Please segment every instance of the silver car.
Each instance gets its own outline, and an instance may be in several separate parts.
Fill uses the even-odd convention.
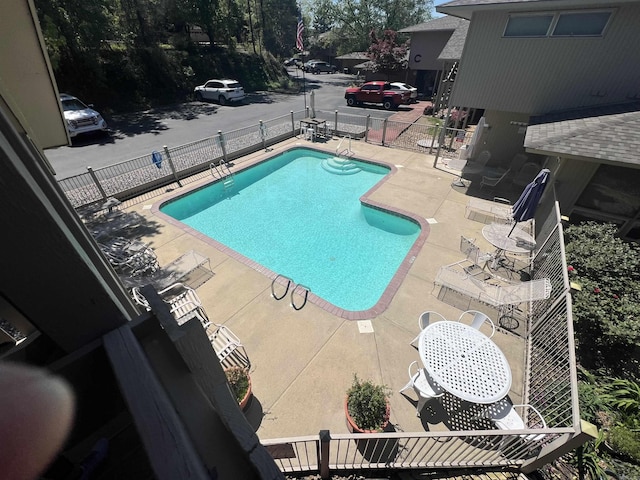
[[[195,87],[194,91],[196,98],[200,101],[207,100],[216,101],[221,105],[233,102],[240,102],[245,99],[246,96],[243,87],[235,80],[226,79],[224,80],[214,80],[216,79],[207,81],[204,85],[202,85]]]
[[[108,126],[106,122],[100,114],[91,108],[94,105],[87,105],[74,96],[64,93],[59,96],[62,106],[67,130],[71,139],[81,134],[97,132],[108,132]]]

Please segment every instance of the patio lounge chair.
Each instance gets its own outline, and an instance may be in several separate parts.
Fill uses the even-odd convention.
[[[468,202],[465,209],[465,217],[470,218],[475,214],[482,215],[488,217],[494,221],[503,221],[510,224],[513,220],[513,212],[509,200],[499,197],[494,197],[493,201],[486,200],[474,197],[471,197]]]
[[[163,301],[169,305],[170,311],[179,326],[183,323],[195,312],[200,320],[205,329],[211,324],[203,308],[199,297],[193,289],[181,283],[176,283],[158,292]],[[148,310],[151,310],[147,299],[143,296],[138,287],[133,287],[131,291],[134,301]]]
[[[511,182],[517,185],[523,187],[530,183],[536,176],[539,173],[541,168],[540,165],[534,162],[526,162],[522,167],[518,173],[515,176]]]
[[[516,283],[508,283],[502,279],[486,273],[479,275],[471,274],[464,269],[466,260],[441,267],[436,276],[434,284],[447,288],[488,305],[497,308],[502,313],[508,308],[522,303],[549,298],[552,287],[548,278]]]
[[[464,236],[461,236],[460,243],[460,251],[465,255],[466,259],[472,263],[472,266],[467,268],[472,268],[474,273],[479,273],[476,269],[484,270],[489,262],[494,260],[495,256],[491,253],[483,253],[475,243],[475,241]],[[467,269],[468,273],[469,269]]]
[[[508,169],[503,171],[497,170],[488,172],[488,175],[483,175],[482,180],[480,185],[482,189],[485,186],[495,187],[507,176],[508,176],[512,170]]]
[[[152,274],[158,270],[159,266],[155,252],[148,245],[143,242],[129,240],[121,237],[120,236],[103,243],[99,243],[99,247],[108,260],[111,265],[120,273],[132,276],[136,276]]]
[[[217,327],[209,336],[209,340],[223,368],[227,368],[231,366],[242,366],[249,370],[251,365],[246,350],[238,337],[227,327],[223,325],[213,324]]]
[[[444,390],[428,377],[424,369],[419,369],[414,375],[412,372],[413,367],[417,365],[418,361],[414,361],[409,366],[408,370],[410,381],[398,392],[402,392],[407,389],[412,388],[419,397],[417,405],[416,415],[419,416],[422,409],[428,400],[442,396],[444,394]]]

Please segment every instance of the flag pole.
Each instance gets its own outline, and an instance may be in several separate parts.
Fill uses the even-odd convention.
[[[296,47],[301,53],[303,61],[302,67],[304,67],[304,50],[303,37],[304,25],[302,17],[301,8],[298,4],[298,21],[296,31]],[[305,116],[307,111],[306,90],[306,81],[305,70],[306,69],[302,68],[303,76],[303,90],[304,104]]]

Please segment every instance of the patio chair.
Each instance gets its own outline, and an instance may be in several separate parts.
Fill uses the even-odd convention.
[[[530,183],[536,176],[540,172],[541,166],[534,162],[526,162],[522,167],[519,172],[515,175],[512,181],[513,184],[523,187]]]
[[[513,212],[509,200],[499,197],[494,197],[492,201],[471,197],[469,200],[465,209],[465,215],[467,218],[471,218],[473,214],[479,214],[490,218],[494,221],[502,221],[506,223],[513,223]]]
[[[403,388],[399,390],[400,393],[412,387],[418,396],[418,401],[416,409],[416,416],[420,416],[420,413],[427,401],[441,396],[444,394],[444,390],[431,379],[423,368],[418,369],[417,373],[412,373],[413,367],[417,365],[418,361],[414,361],[409,365],[408,372],[410,380]]]
[[[516,283],[510,283],[501,278],[490,274],[486,274],[482,276],[470,274],[464,269],[466,260],[441,267],[436,276],[434,284],[451,290],[490,306],[497,308],[502,315],[507,310],[512,310],[515,305],[549,298],[552,287],[548,278]]]
[[[203,308],[199,297],[193,289],[181,283],[176,283],[158,292],[158,294],[169,306],[171,314],[179,325],[183,324],[191,315],[195,313],[206,330],[211,324]],[[151,310],[148,301],[140,291],[138,287],[133,287],[131,291],[134,301],[146,309]]]
[[[525,430],[535,428],[547,428],[544,418],[536,408],[528,404],[522,404],[514,405],[507,397],[491,405],[486,408],[484,413],[486,417],[490,419],[497,428],[501,430]],[[519,435],[522,439],[529,442],[543,439],[546,434],[530,434],[526,435]],[[522,413],[520,415],[516,409],[520,409]]]
[[[468,273],[479,273],[476,268],[484,271],[489,261],[493,261],[495,257],[493,253],[486,252],[486,253],[481,252],[480,248],[476,245],[474,239],[470,239],[464,236],[461,236],[460,243],[460,250],[471,263],[473,271],[467,269]]]
[[[418,339],[420,337],[420,333],[429,325],[432,319],[438,321],[446,321],[445,317],[438,313],[434,311],[425,311],[419,315],[418,320],[419,334],[409,344],[414,344]]]
[[[474,310],[468,310],[463,312],[458,319],[459,322],[462,322],[464,318],[470,315],[472,316],[472,318],[470,326],[479,331],[484,323],[488,323],[491,327],[491,335],[490,333],[489,338],[493,337],[495,333],[495,327],[494,323],[489,316],[480,311]]]
[[[508,169],[506,170],[496,170],[489,173],[489,175],[483,175],[482,180],[480,185],[482,189],[485,186],[495,187],[507,176],[508,176],[512,170]]]
[[[251,365],[245,348],[238,337],[226,326],[217,324],[212,324],[217,327],[208,337],[211,344],[223,368],[227,368],[231,366],[242,366],[249,369]]]

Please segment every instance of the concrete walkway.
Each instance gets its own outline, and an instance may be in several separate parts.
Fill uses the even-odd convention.
[[[408,273],[386,310],[371,319],[369,324],[337,317],[313,304],[307,304],[300,312],[290,308],[288,298],[279,302],[270,296],[272,280],[255,268],[245,265],[206,241],[190,234],[153,213],[153,207],[170,197],[211,181],[211,175],[203,174],[201,179],[177,190],[154,196],[147,195],[126,203],[125,208],[146,217],[148,227],[143,239],[155,249],[161,265],[165,265],[191,248],[209,257],[215,275],[196,290],[210,319],[233,330],[243,342],[251,359],[254,398],[246,414],[261,439],[313,435],[324,429],[337,433],[347,433],[343,408],[344,399],[354,375],[386,384],[391,389],[391,420],[395,431],[439,431],[447,428],[441,418],[424,415],[422,419],[416,416],[414,394],[409,390],[406,397],[397,391],[408,382],[407,367],[419,354],[409,343],[418,333],[417,319],[421,312],[434,309],[450,319],[457,319],[462,310],[439,300],[433,281],[439,266],[462,259],[459,249],[460,235],[475,238],[485,252],[492,248],[481,236],[482,223],[465,218],[465,207],[468,198],[463,190],[450,187],[455,175],[433,168],[434,158],[425,154],[391,149],[353,141],[354,157],[388,162],[399,168],[372,196],[373,200],[411,212],[427,220],[429,231],[425,244],[416,256]],[[493,338],[508,358],[512,369],[513,381],[510,395],[515,403],[520,403],[523,388],[524,342],[512,333],[499,331]],[[312,147],[334,153],[338,144],[337,138],[316,144],[295,137],[278,145],[269,152],[259,152],[235,162],[237,168],[296,146]]]

